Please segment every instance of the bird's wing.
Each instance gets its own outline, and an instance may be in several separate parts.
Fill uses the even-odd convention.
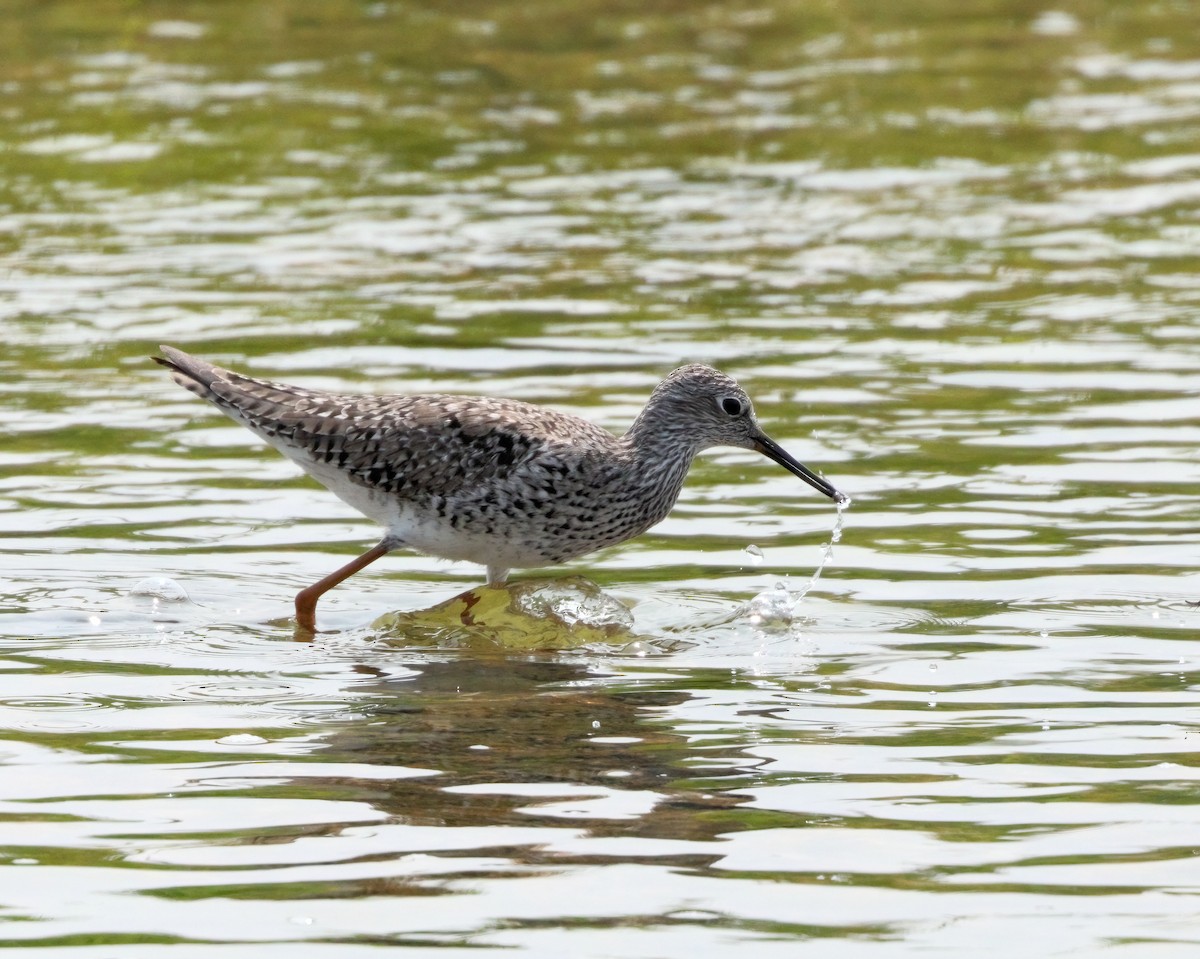
[[[606,442],[615,441],[612,435],[580,418],[512,400],[436,394],[380,396],[332,393],[258,379],[221,368],[166,345],[156,361],[168,368],[176,382],[207,400],[268,441],[315,475],[336,470],[360,486],[416,499],[425,494],[452,495],[464,489],[501,482],[551,448],[561,448],[562,441],[585,433]]]

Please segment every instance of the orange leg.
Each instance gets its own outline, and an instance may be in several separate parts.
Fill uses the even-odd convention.
[[[318,599],[326,592],[395,548],[396,542],[385,539],[362,555],[297,594],[295,600],[296,620],[299,627],[310,632],[316,632],[315,611]]]

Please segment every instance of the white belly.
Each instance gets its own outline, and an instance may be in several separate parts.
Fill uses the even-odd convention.
[[[502,535],[492,535],[468,528],[455,528],[448,517],[444,518],[419,510],[389,494],[350,482],[344,473],[326,464],[314,464],[279,443],[278,448],[301,465],[307,472],[349,505],[377,523],[406,548],[428,555],[450,560],[467,561],[494,568],[527,568],[547,565],[548,559],[542,552]]]

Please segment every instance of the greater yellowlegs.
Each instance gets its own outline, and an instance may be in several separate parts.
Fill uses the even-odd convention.
[[[387,530],[375,547],[296,595],[297,624],[315,631],[315,607],[321,595],[387,553],[401,547],[432,556],[483,564],[490,584],[503,584],[510,569],[558,564],[637,536],[663,519],[673,506],[696,453],[720,445],[757,450],[842,505],[847,499],[829,483],[797,461],[759,428],[750,398],[730,376],[704,365],[681,366],[660,383],[627,432],[619,437],[579,417],[509,399],[435,394],[378,396],[334,393],[256,379],[218,367],[167,345],[156,361],[169,369],[174,380],[259,435],[332,492]]]

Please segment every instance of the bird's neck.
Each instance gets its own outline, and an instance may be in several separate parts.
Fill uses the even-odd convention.
[[[620,439],[631,449],[645,455],[678,455],[686,452],[689,458],[700,450],[695,442],[694,433],[687,428],[686,418],[669,409],[665,403],[653,396]]]
[[[655,503],[656,522],[665,517],[676,501],[692,462],[699,448],[685,433],[673,428],[673,422],[657,422],[644,411],[620,440],[632,464],[637,486],[645,490],[645,501]]]

